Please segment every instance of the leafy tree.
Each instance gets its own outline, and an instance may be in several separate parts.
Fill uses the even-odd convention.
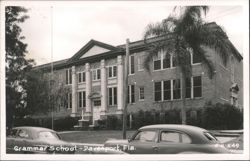
[[[22,117],[24,112],[20,112],[25,108],[25,90],[23,87],[26,83],[26,74],[31,68],[34,62],[30,59],[26,59],[25,57],[28,52],[27,49],[27,45],[22,41],[26,38],[21,35],[22,30],[19,25],[25,21],[29,17],[26,15],[27,9],[21,7],[13,6],[7,6],[5,9],[5,27],[6,59],[6,63],[5,65],[6,71],[6,117],[7,127],[12,127],[13,123],[13,117]],[[19,112],[16,112],[17,108]]]
[[[26,114],[32,115],[43,114],[47,114],[53,110],[54,111],[60,107],[62,106],[66,106],[67,104],[67,97],[69,92],[69,88],[65,88],[65,85],[56,81],[52,80],[51,74],[39,69],[34,68],[27,76],[27,82],[28,82],[25,87],[27,91],[27,103]]]
[[[203,47],[208,47],[214,49],[216,53],[220,55],[225,65],[226,64],[229,56],[232,52],[236,52],[231,45],[226,34],[219,26],[214,23],[208,23],[203,20],[203,13],[205,16],[209,8],[208,6],[188,6],[184,7],[175,7],[174,11],[175,15],[171,15],[167,18],[157,23],[153,24],[149,24],[146,29],[144,35],[144,40],[147,45],[151,37],[157,37],[161,40],[156,43],[150,43],[148,50],[149,54],[144,63],[144,65],[149,71],[149,63],[156,54],[160,51],[165,51],[172,54],[176,61],[176,65],[178,66],[177,71],[180,75],[182,89],[181,96],[183,100],[183,104],[181,109],[182,119],[182,124],[186,124],[186,99],[186,78],[190,77],[192,73],[191,58],[190,53],[197,54],[205,65],[207,67],[210,78],[212,78],[214,74],[214,70],[213,63],[209,59]],[[179,9],[179,15],[176,14],[177,9]]]

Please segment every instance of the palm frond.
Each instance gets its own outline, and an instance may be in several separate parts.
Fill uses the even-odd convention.
[[[178,21],[179,20],[172,16],[169,16],[169,17],[163,20],[161,21],[163,22],[153,23],[152,23],[147,26],[143,35],[144,35],[144,42],[147,43],[147,39],[151,37],[157,37],[166,35],[170,33],[173,33],[174,30],[176,25],[177,25]]]
[[[202,19],[202,13],[206,14],[209,8],[208,6],[187,6],[189,7],[185,7],[185,9],[183,13],[179,19],[180,23],[176,29],[176,33],[177,32],[181,34],[185,33],[186,29],[189,27],[194,25],[198,22],[204,21]]]
[[[203,50],[201,46],[199,46],[195,45],[197,46],[192,46],[193,52],[194,54],[198,54],[202,61],[207,67],[209,78],[212,79],[214,74],[215,69],[213,63],[209,58],[204,49]]]
[[[201,25],[197,31],[197,43],[198,41],[200,45],[203,45],[209,47],[213,49],[219,54],[222,59],[224,64],[225,64],[226,66],[229,55],[234,52],[226,34],[218,25],[214,25],[204,24],[205,25]]]

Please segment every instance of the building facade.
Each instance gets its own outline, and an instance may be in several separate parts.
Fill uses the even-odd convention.
[[[121,116],[123,112],[125,92],[124,94],[125,45],[114,46],[97,41],[91,40],[74,55],[70,58],[62,61],[53,62],[53,77],[55,84],[59,84],[69,89],[66,104],[60,104],[55,108],[54,117],[63,117],[70,116],[79,118],[80,126],[82,121],[90,121],[94,126],[98,120],[104,119],[110,115]],[[143,64],[147,54],[146,44],[145,45],[143,40],[129,43],[130,51],[128,69],[128,115],[141,110],[145,111],[150,110],[167,110],[175,108],[181,108],[183,99],[181,94],[182,90],[179,70],[172,55],[166,56],[167,52],[159,52],[149,64],[149,70],[145,69]],[[238,53],[231,54],[228,64],[224,64],[219,55],[213,50],[208,48],[204,48],[209,56],[209,59],[213,62],[215,70],[215,74],[213,78],[209,78],[208,71],[206,65],[202,63],[199,58],[191,53],[192,76],[187,78],[186,99],[187,108],[199,108],[204,106],[206,102],[210,102],[215,103],[219,102],[232,104],[239,108],[243,108],[243,69],[242,56]],[[51,69],[51,64],[46,64],[35,67],[35,69],[43,69],[49,73]],[[150,40],[150,42],[156,42],[160,40],[155,38]]]

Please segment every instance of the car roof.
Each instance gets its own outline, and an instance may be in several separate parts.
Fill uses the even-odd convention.
[[[150,125],[142,127],[138,130],[151,130],[155,129],[160,130],[165,129],[169,130],[178,131],[185,133],[190,136],[191,140],[192,138],[193,143],[198,143],[196,144],[203,143],[209,143],[209,140],[205,137],[204,132],[208,132],[208,131],[202,128],[189,125],[173,124],[157,124],[155,125]]]
[[[188,131],[186,132],[192,131],[197,132],[206,131],[208,131],[202,128],[189,125],[175,124],[157,124],[155,125],[151,125],[145,126],[140,128],[140,130],[147,129],[171,129],[175,130]]]
[[[40,131],[47,131],[56,132],[54,130],[42,127],[38,127],[26,126],[18,126],[20,127],[15,127],[12,129],[25,129],[26,130],[39,132]]]

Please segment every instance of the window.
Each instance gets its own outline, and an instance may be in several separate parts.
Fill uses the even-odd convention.
[[[153,58],[153,66],[154,70],[159,70],[175,67],[176,65],[176,59],[172,56],[174,55],[164,52],[160,51],[162,52],[158,52],[158,54],[154,57]]]
[[[172,67],[171,66],[171,58],[170,54],[166,53],[164,53],[163,56],[164,56],[163,59],[163,69],[168,68]]]
[[[92,72],[92,80],[100,80],[101,73],[100,75],[100,69],[93,69]]]
[[[39,132],[38,137],[38,138],[42,139],[46,139],[44,140],[49,139],[61,139],[59,137],[56,133],[48,131],[41,131],[43,132]]]
[[[85,81],[85,72],[82,72],[78,73],[78,83],[86,82]]]
[[[138,71],[143,71],[144,69],[144,67],[145,55],[142,55],[142,54],[138,56]]]
[[[192,64],[194,64],[201,63],[201,59],[200,55],[196,53],[192,53],[191,56],[192,54]]]
[[[154,93],[155,101],[161,101],[162,99],[161,92],[162,94],[161,89],[161,84],[163,83],[159,82],[155,82],[154,87]]]
[[[163,101],[167,100],[180,99],[181,97],[181,88],[180,79],[175,79],[177,80],[168,80],[157,82],[154,83],[154,97],[155,101]]]
[[[202,83],[201,76],[194,76],[196,77],[186,78],[186,98],[191,98],[202,97]]]
[[[68,93],[67,100],[67,104],[66,104],[68,109],[71,109],[72,107],[72,93]]]
[[[159,51],[158,53],[153,59],[153,64],[154,70],[160,70],[161,68],[161,54]]]
[[[72,69],[66,69],[66,84],[72,84]]]
[[[101,100],[94,100],[94,106],[101,106]]]
[[[174,143],[191,143],[191,140],[189,136],[185,134],[177,132],[169,131],[163,131],[160,136],[161,142]]]
[[[191,85],[191,78],[186,78],[186,98],[191,98],[191,88],[192,90]]]
[[[199,97],[203,96],[202,95],[202,85],[201,76],[195,76],[197,77],[193,77],[193,96],[194,98]]]
[[[81,108],[86,107],[86,92],[85,91],[81,91],[79,92],[78,93],[78,107]]]
[[[22,129],[18,131],[18,137],[23,138],[29,138],[28,132],[25,130]]]
[[[135,73],[135,69],[133,68],[135,68],[134,55],[130,55],[129,58],[129,74],[134,74]]]
[[[135,101],[135,86],[133,85],[129,85],[128,88],[128,103],[134,103]]]
[[[175,79],[177,80],[173,80],[173,99],[180,99],[181,97],[181,88],[180,79]]]
[[[117,87],[111,87],[113,88],[108,88],[108,100],[109,98],[108,102],[109,100],[109,105],[112,106],[117,105]]]
[[[112,66],[108,67],[108,76],[109,78],[113,78],[116,77],[117,73],[117,66]]]
[[[175,55],[173,53],[172,56],[172,67],[176,67],[177,63],[177,59]]]
[[[234,59],[232,55],[231,57],[231,63],[230,61],[231,65],[231,81],[233,84],[235,79],[234,74],[235,73],[234,66]]]
[[[134,140],[136,141],[145,142],[155,142],[157,134],[157,132],[155,131],[141,131],[135,136]]]
[[[171,100],[171,80],[167,80],[169,81],[164,81],[163,85],[164,91],[164,100]]]
[[[139,87],[139,100],[144,100],[144,87]]]
[[[213,141],[217,141],[217,138],[212,134],[208,132],[204,132],[204,134],[208,140]]]

